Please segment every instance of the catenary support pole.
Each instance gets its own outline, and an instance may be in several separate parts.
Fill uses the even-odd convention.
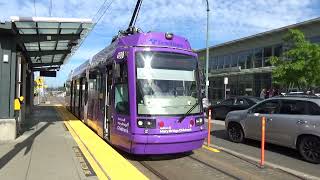
[[[206,70],[205,68],[206,72],[206,76],[205,89],[205,96],[208,100],[209,99],[208,96],[208,92],[209,82],[208,78],[209,64],[209,13],[210,9],[209,8],[209,4],[208,0],[206,0],[207,8],[207,19],[206,36]]]

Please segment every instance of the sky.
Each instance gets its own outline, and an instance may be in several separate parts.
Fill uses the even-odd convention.
[[[314,18],[320,17],[320,0],[213,0],[209,0],[210,8],[210,17],[209,25],[210,33],[209,44],[210,46],[237,39],[258,33],[300,22]],[[128,25],[137,0],[51,0],[52,4],[51,17],[78,18],[91,18],[97,22],[99,15],[97,12],[104,3],[110,6],[92,31],[77,51],[59,71],[56,78],[46,78],[46,82],[49,86],[54,87],[63,85],[70,71],[110,44],[112,37],[120,30],[124,30]],[[206,0],[144,0],[142,5],[136,26],[140,28],[145,32],[151,31],[170,32],[187,38],[191,44],[193,49],[198,49],[205,48],[206,32]],[[49,17],[50,0],[0,0],[0,21],[9,21],[11,16],[22,16],[27,17],[36,16]]]

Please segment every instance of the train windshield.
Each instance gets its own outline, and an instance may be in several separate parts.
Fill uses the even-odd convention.
[[[199,89],[198,85],[199,79],[197,68],[197,61],[195,57],[181,54],[162,52],[137,52],[136,56],[137,78],[137,109],[139,115],[181,115],[186,113],[199,99]],[[200,113],[200,105],[198,105],[189,113],[192,114]]]

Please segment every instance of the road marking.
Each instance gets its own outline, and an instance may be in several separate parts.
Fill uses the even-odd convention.
[[[202,148],[204,148],[210,151],[215,152],[215,153],[220,152],[219,150],[214,148],[203,145]]]

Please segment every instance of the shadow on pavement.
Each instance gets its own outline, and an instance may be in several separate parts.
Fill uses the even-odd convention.
[[[13,149],[8,152],[0,158],[0,169],[2,168],[11,160],[22,150],[25,148],[25,150],[24,155],[28,154],[31,149],[34,142],[35,138],[56,121],[61,121],[61,118],[56,114],[58,114],[56,110],[53,106],[47,106],[43,105],[45,106],[34,106],[31,113],[27,116],[26,117],[23,124],[21,124],[21,129],[19,133],[20,138],[22,136],[21,135],[36,128],[40,122],[46,123],[42,126],[32,134],[27,137],[26,139],[21,142],[17,143],[13,148]]]
[[[13,158],[22,150],[25,148],[26,148],[24,154],[25,155],[30,151],[35,138],[41,133],[50,125],[53,123],[48,122],[34,133],[26,139],[25,140],[21,142],[16,144],[13,149],[8,152],[3,156],[0,159],[0,169],[1,169]]]

